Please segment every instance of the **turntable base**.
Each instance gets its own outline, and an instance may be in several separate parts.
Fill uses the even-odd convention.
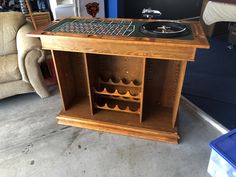
[[[116,19],[98,19],[78,18],[74,17],[65,19],[59,22],[53,22],[42,28],[28,35],[32,37],[40,37],[43,48],[52,51],[62,102],[62,111],[57,117],[59,124],[68,125],[83,128],[154,140],[172,143],[178,143],[179,139],[177,117],[179,104],[187,61],[194,61],[196,48],[209,48],[209,45],[201,27],[199,22],[184,22],[189,30],[188,34],[179,36],[172,38],[161,38],[157,36],[149,37],[140,31],[140,27],[148,22],[154,22],[150,20]]]

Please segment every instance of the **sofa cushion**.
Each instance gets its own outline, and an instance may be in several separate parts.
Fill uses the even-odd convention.
[[[25,16],[22,13],[18,12],[0,12],[0,56],[2,55],[15,54],[17,53],[16,42],[16,38],[17,32],[21,26],[23,26],[26,22]]]
[[[19,80],[21,79],[21,75],[18,67],[18,63],[17,56],[16,54],[11,54],[13,55],[0,56],[0,83],[2,83],[12,81]]]

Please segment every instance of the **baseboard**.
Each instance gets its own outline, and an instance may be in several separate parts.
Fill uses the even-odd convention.
[[[223,134],[227,133],[228,132],[230,131],[224,126],[217,121],[212,117],[205,112],[201,109],[186,98],[183,96],[181,96],[181,105],[184,106],[194,114],[198,117],[201,118],[206,121],[219,131]]]

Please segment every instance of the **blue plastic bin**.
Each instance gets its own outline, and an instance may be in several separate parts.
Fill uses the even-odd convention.
[[[211,156],[209,162],[208,169],[208,173],[213,177],[236,177],[236,128],[228,133],[214,140],[210,143],[210,147],[212,148]]]

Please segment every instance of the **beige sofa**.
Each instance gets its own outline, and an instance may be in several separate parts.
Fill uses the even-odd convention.
[[[26,21],[25,17],[22,13],[14,12],[2,12],[0,15],[0,99],[15,95],[20,94],[31,92],[35,92],[42,98],[49,96],[49,93],[46,86],[44,82],[39,63],[44,60],[44,53],[41,49],[41,44],[39,40],[40,39],[27,37],[26,34],[33,30],[32,24]]]

